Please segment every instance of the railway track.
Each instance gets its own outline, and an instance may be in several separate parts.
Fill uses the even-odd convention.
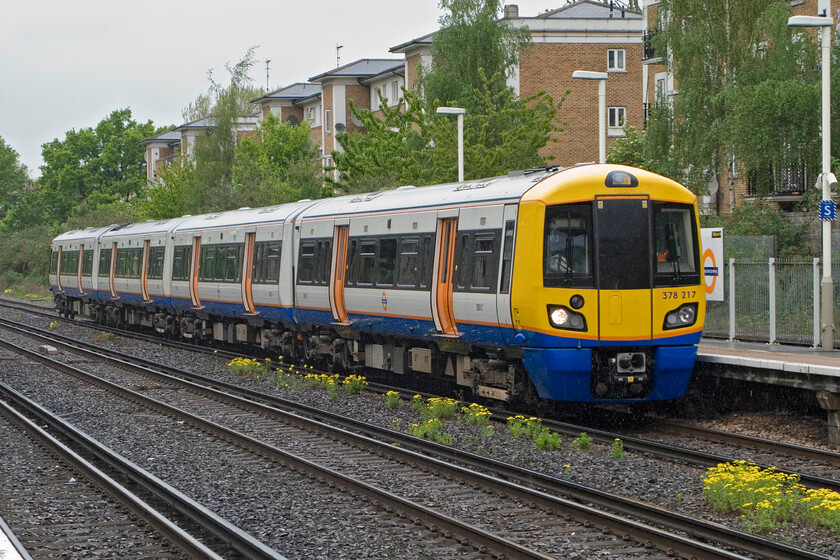
[[[629,521],[587,506],[580,508],[583,502],[662,526],[670,526],[670,530],[702,538],[707,542],[716,542],[759,557],[772,558],[818,558],[822,556],[681,516],[661,509],[585,488],[544,475],[487,460],[390,431],[377,430],[338,418],[329,418],[330,422],[343,425],[339,432],[318,422],[317,430],[327,434],[327,440],[341,441],[338,449],[325,442],[319,443],[320,455],[297,464],[284,455],[273,460],[285,462],[292,472],[301,472],[317,462],[321,464],[349,456],[355,464],[350,470],[363,475],[364,480],[382,472],[387,482],[404,476],[416,484],[417,473],[436,484],[455,483],[451,488],[436,488],[426,491],[428,496],[458,496],[461,509],[483,506],[516,518],[515,528],[491,527],[490,534],[516,534],[522,539],[522,525],[550,525],[552,534],[575,533],[576,539],[592,539],[590,544],[613,549],[634,558],[659,557],[662,553],[701,558],[735,558],[739,555],[641,524],[621,525]],[[208,408],[200,415],[216,418],[232,415],[242,421],[243,410],[255,410],[264,419],[244,421],[258,426],[255,431],[258,435],[270,431],[279,422],[287,424],[278,440],[311,438],[314,424],[297,415],[223,396],[214,389],[202,389],[206,403],[198,405],[192,396],[187,403],[179,402],[180,408]],[[273,443],[254,440],[237,440],[239,445],[268,456]],[[156,393],[173,395],[184,391],[163,388],[162,377],[153,380]],[[491,479],[462,467],[445,464],[444,460],[467,464],[472,469],[492,472]],[[200,417],[180,416],[185,421],[209,430]],[[221,401],[235,402],[236,412],[220,411]],[[463,534],[464,528],[453,527],[443,529],[443,536]],[[496,551],[500,545],[487,542],[478,546],[476,550]],[[370,436],[358,441],[348,430],[364,431]],[[370,499],[382,505],[390,502],[381,494]],[[528,538],[542,543],[547,537],[538,532]],[[459,536],[471,544],[479,542],[478,536]],[[330,463],[329,469],[337,472],[348,467]],[[393,503],[390,507],[403,513],[405,504]],[[415,512],[405,514],[419,521],[426,517]],[[233,442],[233,434],[224,431],[219,436]],[[396,465],[385,467],[391,456],[397,456]],[[439,521],[430,524],[439,532],[444,525]],[[501,501],[488,506],[488,495]],[[537,486],[537,492],[523,487],[524,483]],[[337,486],[344,487],[346,480],[332,480]],[[315,478],[328,480],[324,474],[311,473]],[[659,550],[648,550],[648,543],[655,543]],[[274,406],[288,406],[281,400],[275,400]],[[265,397],[245,393],[247,399]],[[307,414],[324,416],[317,411],[307,410]],[[518,557],[512,552],[500,552],[508,557]],[[156,403],[172,416],[174,411]],[[362,452],[364,457],[374,457],[366,462],[359,457]],[[409,448],[418,450],[423,456],[410,452]],[[364,496],[363,489],[350,490]],[[373,441],[370,437],[378,437],[385,441]],[[603,533],[609,526],[610,538]],[[307,424],[301,433],[300,422]],[[297,436],[286,430],[298,430]]]
[[[0,436],[4,443],[4,459],[0,468],[4,489],[0,496],[0,510],[22,549],[22,556],[32,558],[65,557],[71,553],[79,557],[117,556],[121,558],[202,559],[221,560],[230,550],[217,541],[215,550],[225,552],[223,557],[170,520],[165,514],[145,502],[126,486],[120,483],[37,424],[45,424],[58,431],[70,445],[85,448],[86,454],[106,460],[110,454],[82,434],[69,435],[73,432],[55,416],[36,406],[4,384],[0,384]],[[125,478],[130,471],[129,466],[122,469],[108,468],[113,473]],[[181,523],[187,522],[185,515],[179,515]],[[26,412],[21,412],[11,404],[16,404]]]

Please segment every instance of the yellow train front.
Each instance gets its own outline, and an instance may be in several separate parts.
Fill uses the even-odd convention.
[[[543,180],[525,193],[520,204],[511,298],[512,313],[516,339],[524,351],[524,364],[541,398],[566,401],[627,401],[671,399],[683,396],[692,375],[705,312],[705,292],[700,261],[699,225],[694,194],[670,179],[635,168],[591,165],[564,170]]]

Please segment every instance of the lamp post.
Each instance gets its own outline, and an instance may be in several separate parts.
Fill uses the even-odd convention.
[[[458,145],[458,182],[464,182],[464,157],[463,134],[463,121],[466,111],[464,108],[452,107],[438,107],[436,111],[437,114],[457,115]]]
[[[836,180],[831,173],[830,166],[830,36],[834,18],[828,17],[829,0],[819,0],[818,10],[823,16],[791,16],[788,21],[789,27],[813,27],[820,28],[820,35],[822,59],[822,124],[821,128],[822,140],[822,173],[820,177],[822,182],[823,202],[830,206],[832,184],[836,185]],[[821,284],[821,328],[820,345],[823,350],[832,350],[834,334],[834,310],[833,297],[834,285],[831,268],[831,220],[822,219],[823,273]]]
[[[573,72],[572,77],[577,79],[598,80],[599,116],[599,163],[606,163],[606,80],[608,75],[606,72],[578,71]]]

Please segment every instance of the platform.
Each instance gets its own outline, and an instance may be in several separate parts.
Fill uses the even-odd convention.
[[[831,444],[840,448],[840,350],[826,351],[810,347],[709,339],[703,338],[699,346],[695,374],[715,376],[813,391],[820,405],[827,413],[828,437]]]

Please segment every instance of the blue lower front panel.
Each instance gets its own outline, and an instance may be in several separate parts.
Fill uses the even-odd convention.
[[[663,400],[681,398],[685,393],[693,372],[697,350],[695,346],[654,347],[653,385],[651,392],[645,397],[637,399],[603,399],[594,397],[590,389],[592,371],[592,348],[547,349],[525,348],[523,362],[540,397],[551,400],[581,402],[630,402]]]

